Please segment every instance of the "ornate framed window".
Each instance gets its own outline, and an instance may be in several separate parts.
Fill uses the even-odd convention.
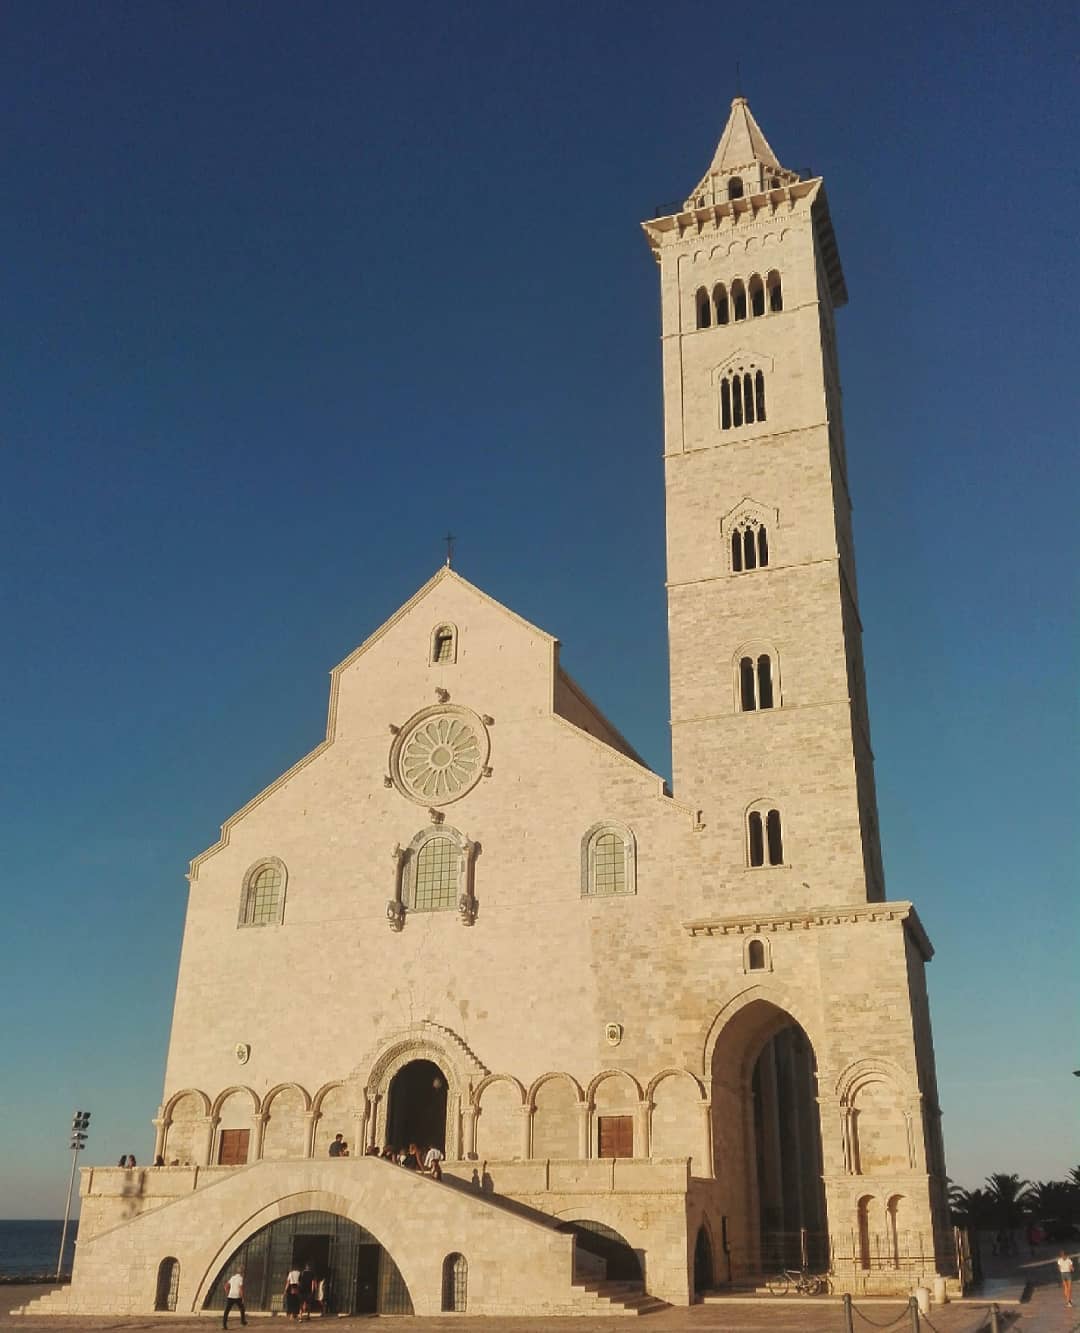
[[[254,865],[245,876],[241,897],[238,926],[242,927],[281,924],[283,920],[287,874],[284,863],[276,858],[265,858]]]
[[[393,854],[395,867],[394,896],[387,903],[386,914],[392,929],[402,930],[407,913],[457,911],[464,924],[471,925],[475,920],[477,907],[474,890],[474,867],[480,846],[462,835],[457,829],[439,824],[431,826],[418,833],[407,848],[396,846]]]
[[[465,1312],[467,1308],[467,1289],[468,1267],[467,1261],[461,1253],[451,1253],[446,1256],[443,1262],[442,1277],[442,1297],[441,1308],[443,1312]]]
[[[633,833],[628,827],[615,823],[605,822],[594,825],[586,834],[582,842],[581,861],[581,896],[612,896],[636,893],[636,847]]]

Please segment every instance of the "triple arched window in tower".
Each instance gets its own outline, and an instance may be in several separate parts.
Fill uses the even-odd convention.
[[[731,534],[731,565],[733,573],[740,573],[767,567],[769,563],[769,553],[768,534],[766,525],[756,519],[746,519],[733,528]]]
[[[727,325],[783,311],[783,297],[781,276],[777,270],[770,270],[764,278],[756,272],[747,281],[737,277],[728,284],[721,282],[715,284],[711,291],[705,286],[698,288],[695,297],[696,320],[698,329]]]

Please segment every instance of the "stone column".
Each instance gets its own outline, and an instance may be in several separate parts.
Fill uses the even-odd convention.
[[[203,1129],[202,1137],[203,1141],[201,1146],[193,1140],[193,1165],[211,1165],[215,1131],[220,1123],[220,1118],[215,1116],[207,1116],[202,1118],[201,1122]]]
[[[168,1123],[163,1117],[159,1116],[152,1121],[155,1129],[155,1144],[154,1153],[155,1161],[159,1156],[164,1157],[166,1132]]]
[[[255,1116],[255,1139],[252,1153],[249,1160],[254,1161],[261,1160],[263,1156],[263,1151],[266,1125],[269,1119],[269,1113],[261,1112]]]
[[[525,1105],[520,1108],[522,1113],[521,1154],[524,1161],[532,1158],[532,1139],[533,1117],[536,1110],[535,1106]]]
[[[476,1136],[478,1108],[472,1105],[463,1107],[464,1152],[466,1160],[475,1160],[477,1155],[476,1148]]]
[[[314,1140],[317,1124],[321,1116],[321,1112],[313,1110],[305,1113],[304,1118],[305,1123],[304,1134],[304,1150],[303,1155],[307,1158],[312,1158],[314,1154]]]
[[[579,1119],[578,1128],[578,1145],[579,1157],[584,1160],[591,1156],[590,1130],[590,1113],[592,1108],[587,1101],[577,1103],[577,1110]]]
[[[703,1154],[698,1166],[697,1174],[709,1178],[715,1178],[714,1165],[713,1124],[711,1099],[704,1098],[699,1103],[702,1120],[702,1136]],[[691,1169],[693,1171],[693,1163]]]
[[[651,1118],[655,1103],[648,1101],[642,1101],[635,1109],[635,1134],[634,1157],[651,1158]]]

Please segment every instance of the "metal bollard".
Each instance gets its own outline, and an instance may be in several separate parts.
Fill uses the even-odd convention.
[[[913,1295],[909,1300],[909,1309],[910,1321],[912,1333],[920,1333],[920,1322],[918,1302]]]
[[[994,1303],[990,1308],[990,1333],[1001,1333],[999,1319],[999,1307]]]
[[[854,1333],[852,1298],[849,1293],[845,1293],[842,1298],[843,1311],[844,1317],[844,1333]]]

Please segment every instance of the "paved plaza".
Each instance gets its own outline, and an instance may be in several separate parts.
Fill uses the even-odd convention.
[[[646,1333],[844,1333],[843,1308],[837,1299],[789,1300],[764,1297],[712,1301],[689,1308],[672,1308],[650,1316],[590,1318],[432,1317],[369,1316],[328,1320],[328,1325],[345,1328],[378,1326],[390,1333],[534,1333],[626,1333],[633,1328]],[[1080,1308],[1064,1308],[1052,1257],[1038,1257],[1006,1270],[1002,1260],[989,1260],[1000,1282],[1000,1326],[1002,1333],[1080,1333]],[[220,1316],[209,1313],[199,1316],[71,1317],[25,1317],[12,1314],[12,1310],[49,1290],[48,1286],[0,1286],[0,1333],[84,1333],[143,1330],[207,1330],[220,1326]],[[922,1333],[982,1333],[990,1328],[987,1303],[971,1299],[935,1308],[921,1324]],[[901,1302],[856,1301],[855,1333],[872,1333],[873,1328],[893,1328],[898,1333],[909,1333],[910,1325]],[[287,1328],[283,1317],[252,1316],[248,1325],[254,1328]],[[1019,1304],[1016,1299],[1026,1283],[1031,1285],[1029,1298]],[[233,1315],[229,1328],[240,1328],[239,1320]]]

